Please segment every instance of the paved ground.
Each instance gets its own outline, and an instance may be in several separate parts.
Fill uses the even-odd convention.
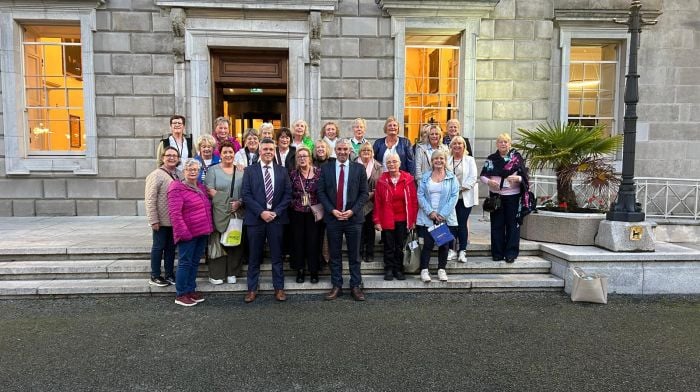
[[[0,390],[5,391],[69,391],[92,390],[206,391],[217,390],[256,391],[410,391],[416,390],[492,391],[692,391],[700,384],[700,297],[611,296],[609,305],[574,304],[562,293],[419,294],[370,294],[366,303],[355,303],[346,296],[334,302],[323,302],[318,295],[293,295],[286,304],[275,303],[269,295],[247,306],[240,296],[212,296],[195,308],[176,307],[171,296],[0,301]]]

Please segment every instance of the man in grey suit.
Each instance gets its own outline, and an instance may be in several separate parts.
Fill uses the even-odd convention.
[[[342,256],[341,252],[343,235],[346,239],[349,263],[351,296],[357,301],[364,301],[365,297],[361,288],[362,281],[359,254],[359,246],[361,227],[364,220],[363,207],[368,198],[368,188],[366,171],[363,165],[349,160],[350,153],[352,148],[349,140],[342,139],[337,141],[335,146],[336,160],[324,164],[321,168],[321,174],[318,184],[318,197],[325,210],[324,218],[328,239],[330,254],[332,290],[326,295],[325,300],[333,300],[342,294]]]

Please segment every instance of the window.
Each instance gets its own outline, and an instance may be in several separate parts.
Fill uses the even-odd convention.
[[[427,123],[437,123],[444,127],[447,120],[458,117],[458,90],[460,49],[459,44],[461,34],[449,36],[408,34],[406,38],[404,100],[404,124],[406,137],[413,141],[417,140],[419,133],[420,125]]]
[[[571,26],[565,24],[561,26],[560,41],[562,63],[560,112],[559,119],[562,123],[575,122],[590,127],[601,124],[605,126],[605,134],[612,135],[621,133],[622,119],[624,111],[622,95],[624,88],[624,74],[626,65],[628,33],[626,27],[613,27],[601,26],[597,27]]]
[[[97,139],[95,105],[95,80],[93,60],[93,33],[95,29],[95,8],[99,3],[86,0],[68,2],[56,1],[50,6],[42,6],[30,1],[15,1],[16,6],[0,9],[0,34],[3,38],[3,49],[0,53],[3,68],[0,72],[3,92],[16,92],[2,94],[5,160],[5,173],[9,175],[26,175],[35,172],[69,172],[88,175],[97,174]]]
[[[568,121],[578,123],[588,127],[592,127],[601,124],[605,126],[605,131],[609,136],[616,128],[616,103],[618,95],[616,86],[619,76],[618,43],[608,43],[578,42],[574,41],[571,46],[570,53],[569,81],[567,85],[568,91]]]
[[[28,134],[29,154],[65,152],[81,152],[85,150],[85,135],[82,131],[84,126],[82,66],[80,36],[80,29],[78,25],[57,26],[47,25],[23,25],[23,37],[22,44],[24,63],[24,78],[26,117],[25,130]]]

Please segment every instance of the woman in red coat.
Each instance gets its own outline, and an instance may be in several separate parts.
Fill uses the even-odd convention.
[[[400,170],[401,163],[398,154],[389,152],[385,159],[388,172],[382,173],[377,182],[374,197],[374,226],[381,234],[384,248],[385,280],[406,280],[403,271],[403,251],[408,231],[414,229],[416,222],[418,209],[417,192],[413,177],[407,172]]]

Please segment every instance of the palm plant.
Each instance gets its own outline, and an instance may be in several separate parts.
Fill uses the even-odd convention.
[[[608,188],[618,180],[614,173],[607,157],[617,151],[622,144],[622,136],[618,135],[609,137],[604,135],[605,126],[600,124],[590,128],[576,123],[558,124],[548,123],[540,124],[535,130],[519,129],[520,141],[512,145],[523,153],[533,169],[540,170],[547,168],[552,168],[556,175],[558,203],[567,211],[572,211],[578,209],[578,203],[573,188],[574,177],[579,174],[584,176],[584,182],[598,190]]]

